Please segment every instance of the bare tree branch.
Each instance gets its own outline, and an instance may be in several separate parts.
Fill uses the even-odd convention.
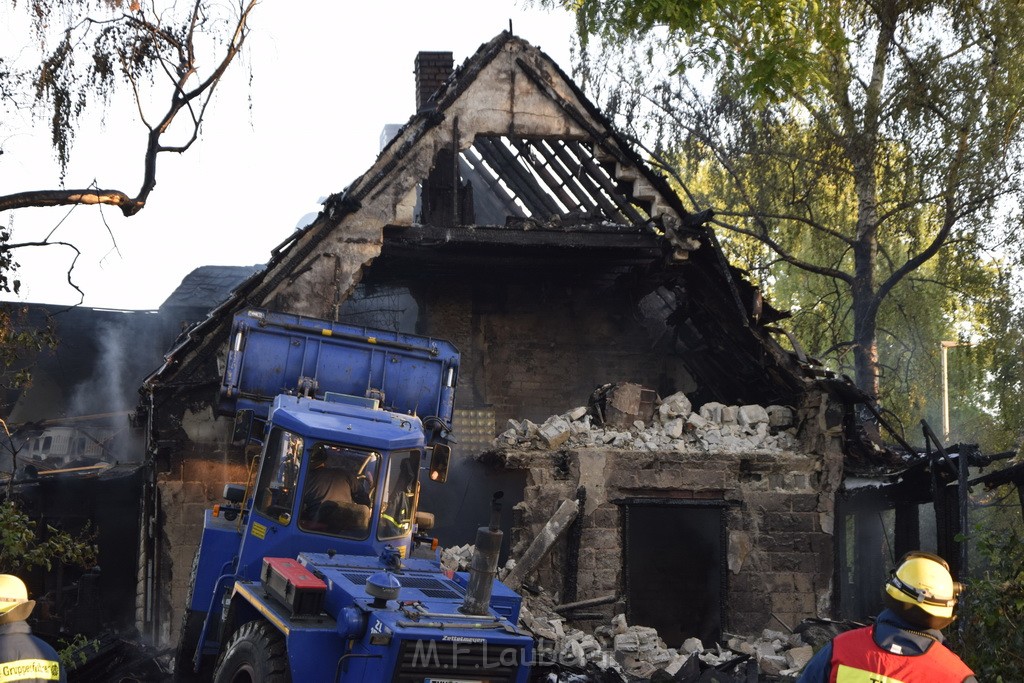
[[[149,124],[142,105],[140,91],[131,69],[127,67],[128,56],[122,51],[119,56],[125,64],[124,70],[133,92],[140,118],[149,131],[143,161],[143,178],[139,189],[134,196],[120,189],[95,189],[37,190],[0,195],[0,212],[18,208],[81,205],[108,205],[118,207],[124,216],[130,217],[142,210],[156,185],[158,155],[164,152],[184,153],[198,138],[203,118],[217,86],[230,65],[241,50],[248,34],[248,19],[260,0],[240,0],[239,12],[223,55],[216,67],[206,78],[190,89],[188,85],[197,72],[195,45],[196,30],[202,21],[202,0],[196,0],[190,16],[184,44],[170,31],[161,26],[158,17],[151,20],[126,13],[123,18],[141,31],[148,32],[163,44],[172,47],[179,61],[171,70],[161,59],[160,64],[173,86],[168,107],[156,125]],[[187,109],[191,120],[191,133],[183,143],[166,145],[163,138],[183,108]]]

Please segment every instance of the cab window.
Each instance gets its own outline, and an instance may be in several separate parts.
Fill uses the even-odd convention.
[[[394,453],[390,458],[387,477],[382,497],[382,508],[378,528],[378,538],[382,540],[400,537],[410,532],[415,515],[416,493],[420,456],[419,451]]]
[[[267,440],[255,496],[255,507],[258,512],[283,524],[290,523],[303,447],[303,437],[274,426]]]
[[[378,453],[359,450],[331,443],[317,442],[310,450],[308,469],[305,478],[299,521],[299,527],[304,530],[355,539],[365,539],[369,534],[375,486],[377,480],[380,457]]]

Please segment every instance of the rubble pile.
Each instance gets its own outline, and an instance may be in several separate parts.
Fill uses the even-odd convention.
[[[463,572],[469,571],[475,547],[472,543],[459,546],[454,546],[442,549],[439,555],[441,565],[444,570]],[[499,579],[510,570],[516,562],[510,558],[505,567],[499,569]]]
[[[628,624],[624,614],[618,614],[607,624],[598,626],[590,633],[574,627],[566,617],[560,614],[548,594],[542,591],[538,594],[524,593],[518,626],[536,639],[538,660],[565,670],[584,672],[591,671],[606,674],[600,680],[609,680],[609,674],[622,681],[655,680],[696,681],[703,671],[711,669],[727,672],[733,668],[755,667],[760,680],[795,680],[814,652],[812,645],[798,633],[789,634],[766,629],[756,636],[726,635],[726,641],[707,648],[698,638],[689,638],[678,648],[669,648],[654,628]],[[441,566],[450,571],[468,572],[474,551],[473,544],[444,548],[439,554]],[[511,558],[498,572],[498,580],[503,579],[516,564]],[[829,640],[826,636],[819,645]]]
[[[603,446],[641,451],[718,452],[749,452],[755,450],[781,451],[794,448],[797,444],[793,410],[787,406],[773,405],[765,407],[758,405],[729,406],[714,402],[706,403],[696,412],[685,394],[677,393],[660,400],[649,424],[645,420],[637,419],[627,428],[614,426],[601,420],[600,411],[592,407],[578,407],[563,414],[549,417],[543,424],[509,419],[508,428],[496,438],[495,445],[501,447],[544,449]]]
[[[536,637],[541,657],[565,667],[616,673],[623,681],[654,680],[696,681],[703,671],[713,668],[726,674],[736,669],[740,676],[753,669],[759,676],[759,680],[794,680],[813,655],[814,649],[796,633],[788,634],[767,629],[757,636],[727,635],[727,642],[707,647],[697,638],[689,638],[678,648],[669,648],[654,628],[627,624],[624,614],[615,615],[610,624],[598,626],[590,633],[568,626],[565,618],[553,611],[549,601],[540,596],[525,596],[519,626]]]

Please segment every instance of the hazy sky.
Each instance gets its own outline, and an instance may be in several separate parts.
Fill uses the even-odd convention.
[[[270,250],[286,239],[303,217],[319,209],[318,199],[341,190],[374,162],[384,124],[404,124],[415,111],[413,60],[420,50],[452,51],[457,66],[512,22],[513,32],[542,49],[569,73],[572,18],[566,12],[553,13],[506,0],[352,3],[330,0],[266,0],[253,13],[245,63],[235,63],[207,115],[202,138],[184,156],[160,155],[156,187],[142,213],[127,220],[116,209],[89,207],[33,209],[0,213],[0,221],[13,227],[14,243],[46,238],[72,242],[81,252],[71,277],[84,292],[85,306],[125,309],[156,309],[191,270],[200,265],[249,265],[267,262]],[[101,119],[97,110],[81,128],[65,186],[85,187],[92,183],[134,194],[141,183],[144,128],[125,108]],[[12,135],[0,141],[0,194],[56,187],[59,181],[46,127],[19,122]],[[23,290],[19,299],[37,303],[77,304],[81,296],[68,284],[66,272],[75,255],[70,248],[55,246],[17,251]],[[11,18],[9,3],[0,3],[0,54],[9,58],[29,34]]]

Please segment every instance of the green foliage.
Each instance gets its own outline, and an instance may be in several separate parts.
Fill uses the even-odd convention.
[[[73,670],[88,661],[90,653],[99,653],[99,640],[91,639],[81,634],[76,634],[70,640],[62,639],[58,640],[58,654],[61,664],[68,670]]]
[[[94,534],[88,525],[80,534],[74,535],[47,525],[42,535],[37,528],[37,524],[12,501],[5,501],[0,504],[0,573],[21,574],[36,568],[42,568],[48,571],[53,568],[54,563],[90,567],[95,563],[98,549],[94,542]]]
[[[31,384],[31,372],[30,365],[33,355],[45,349],[54,349],[58,343],[50,322],[39,328],[34,328],[26,325],[27,307],[13,303],[0,303],[0,388],[15,389],[25,389]],[[17,294],[20,290],[20,281],[16,276],[18,264],[14,259],[14,251],[6,248],[10,241],[11,231],[5,228],[0,228],[0,292]]]
[[[38,47],[38,63],[24,58],[20,79],[32,82],[36,114],[49,122],[52,144],[62,171],[66,171],[78,126],[77,121],[91,102],[107,105],[119,86],[127,86],[137,97],[166,69],[175,70],[194,47],[191,39],[206,27],[220,25],[224,18],[223,13],[232,11],[215,3],[203,3],[199,13],[193,15],[191,3],[163,7],[132,0],[35,0],[22,4],[22,10],[29,15],[34,34],[30,43]]]
[[[953,645],[982,681],[1024,681],[1024,536],[1019,507],[1014,505],[994,520],[990,515],[984,528],[980,527],[976,530],[975,552],[982,569],[975,572],[961,600],[960,618],[956,632],[950,634]],[[1006,487],[1011,495],[1015,493],[1011,487]]]
[[[668,2],[661,0],[632,0],[618,1],[564,0],[560,2],[548,1],[548,5],[559,4],[575,12],[582,45],[585,49],[594,38],[608,43],[623,40],[642,42],[657,34],[666,36],[665,46],[673,48],[682,40],[687,44],[687,66],[699,66],[733,76],[739,89],[768,98],[776,98],[781,91],[803,90],[825,83],[823,73],[829,66],[829,50],[840,49],[846,37],[840,32],[837,14],[838,4],[811,0],[779,0],[775,2],[760,2],[756,0],[687,0]]]
[[[23,390],[31,386],[32,377],[31,366],[34,354],[45,349],[52,349],[57,347],[57,339],[50,322],[42,328],[27,327],[23,322],[28,312],[27,306],[10,303],[0,303],[0,387],[7,389]]]
[[[86,112],[106,111],[113,103],[128,105],[138,116],[147,132],[142,152],[144,172],[140,191],[133,197],[117,189],[59,190],[33,190],[0,196],[0,211],[23,207],[87,204],[109,204],[119,206],[126,217],[140,212],[156,183],[156,157],[164,152],[183,153],[198,139],[204,114],[219,81],[242,47],[248,33],[247,20],[258,1],[222,2],[155,3],[149,0],[11,0],[12,16],[24,25],[25,44],[5,46],[8,53],[0,55],[0,140],[26,122],[19,119],[29,111],[33,124],[48,125],[62,183],[69,164],[80,117]],[[129,100],[113,98],[120,90],[129,96]]]
[[[933,426],[939,424],[939,341],[964,337],[979,345],[950,354],[966,401],[951,404],[964,428],[986,435],[1016,399],[996,385],[996,376],[1009,385],[1019,384],[1020,367],[1004,349],[1020,347],[1014,328],[1014,272],[1021,262],[1018,235],[1024,136],[1024,1],[928,0],[923,2],[822,0],[663,2],[659,0],[574,0],[558,3],[576,11],[581,33],[575,73],[618,124],[647,146],[655,162],[670,171],[695,209],[714,208],[721,239],[735,262],[746,268],[778,307],[794,310],[792,326],[805,349],[873,394],[910,429],[925,413]],[[1014,429],[999,424],[992,442],[1012,443]]]

